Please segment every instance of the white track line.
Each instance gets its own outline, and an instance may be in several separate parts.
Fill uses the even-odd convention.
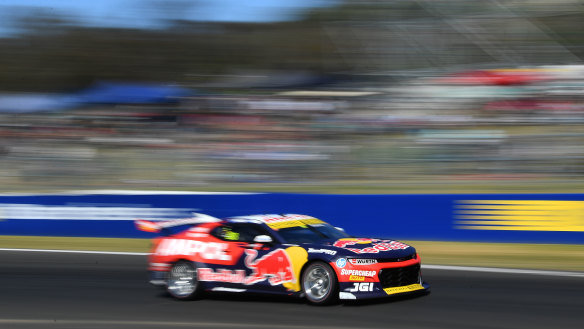
[[[35,196],[42,195],[73,196],[96,195],[249,195],[262,194],[264,193],[246,192],[208,192],[200,191],[202,192],[192,191],[161,191],[119,190],[74,190],[72,191],[66,191],[42,193],[0,193],[0,196]]]
[[[102,251],[94,251],[72,250],[67,250],[33,249],[27,249],[5,248],[0,248],[0,251],[6,251],[29,252],[36,252],[59,253],[69,253],[90,254],[94,254],[117,255],[143,256],[149,255],[149,253],[131,252],[124,252]]]
[[[44,329],[48,325],[82,326],[100,327],[104,326],[116,328],[129,327],[134,328],[138,326],[143,327],[166,328],[246,328],[289,329],[323,329],[353,328],[353,327],[326,326],[308,325],[278,324],[249,323],[209,322],[193,322],[151,321],[97,320],[69,320],[65,319],[61,320],[53,319],[0,319],[0,325],[42,325]]]
[[[584,278],[584,272],[553,271],[549,270],[537,270],[521,269],[499,268],[477,267],[440,265],[424,264],[421,269],[452,271],[478,272],[487,273],[519,274],[540,275],[548,276],[571,277],[575,277]],[[31,252],[63,253],[95,254],[114,255],[145,256],[149,255],[149,253],[131,252],[90,251],[76,250],[57,250],[35,249],[0,248],[0,251]]]
[[[472,272],[493,273],[516,274],[544,275],[549,276],[574,277],[580,277],[584,278],[584,272],[553,271],[549,270],[540,270],[518,269],[500,268],[478,267],[457,266],[437,265],[422,265],[422,269],[442,270],[451,271],[461,271]]]

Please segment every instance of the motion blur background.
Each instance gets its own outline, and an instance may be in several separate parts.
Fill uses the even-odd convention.
[[[351,0],[283,1],[270,0],[66,1],[0,1],[0,191],[43,191],[98,188],[196,190],[406,193],[418,192],[581,192],[584,174],[584,0],[493,0],[477,1],[455,0],[364,1]]]

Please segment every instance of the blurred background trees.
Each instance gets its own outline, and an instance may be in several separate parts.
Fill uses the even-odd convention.
[[[428,68],[480,63],[531,64],[549,63],[550,57],[555,63],[576,62],[584,55],[583,40],[584,8],[579,1],[561,1],[548,4],[538,1],[418,1],[342,1],[335,6],[312,9],[298,21],[263,23],[236,23],[192,21],[180,14],[187,9],[198,6],[196,1],[148,1],[142,10],[159,21],[158,29],[144,29],[88,27],[61,13],[47,10],[27,10],[15,7],[10,18],[12,25],[19,33],[5,36],[0,41],[0,90],[59,90],[83,87],[96,80],[172,81],[187,84],[205,76],[236,71],[264,69],[309,70],[319,73],[365,73]]]

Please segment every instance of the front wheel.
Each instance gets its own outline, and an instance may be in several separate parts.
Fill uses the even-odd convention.
[[[338,298],[338,283],[337,278],[332,268],[327,264],[323,262],[314,262],[307,267],[302,276],[302,286],[306,297],[309,302],[316,305],[324,305],[334,303]]]
[[[194,299],[200,295],[200,287],[198,279],[196,267],[192,262],[186,261],[179,261],[173,265],[168,274],[167,281],[167,290],[169,294],[178,299],[188,300],[189,299]]]

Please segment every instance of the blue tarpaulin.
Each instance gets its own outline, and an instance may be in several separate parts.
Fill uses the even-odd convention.
[[[78,93],[76,97],[79,103],[96,104],[137,104],[160,103],[170,103],[177,102],[179,97],[191,96],[194,94],[191,90],[179,87],[149,84],[125,83],[119,83],[101,82],[93,86]]]
[[[77,105],[76,100],[68,95],[56,94],[21,93],[19,94],[0,94],[0,113],[25,113],[48,112],[60,111],[69,109]]]

